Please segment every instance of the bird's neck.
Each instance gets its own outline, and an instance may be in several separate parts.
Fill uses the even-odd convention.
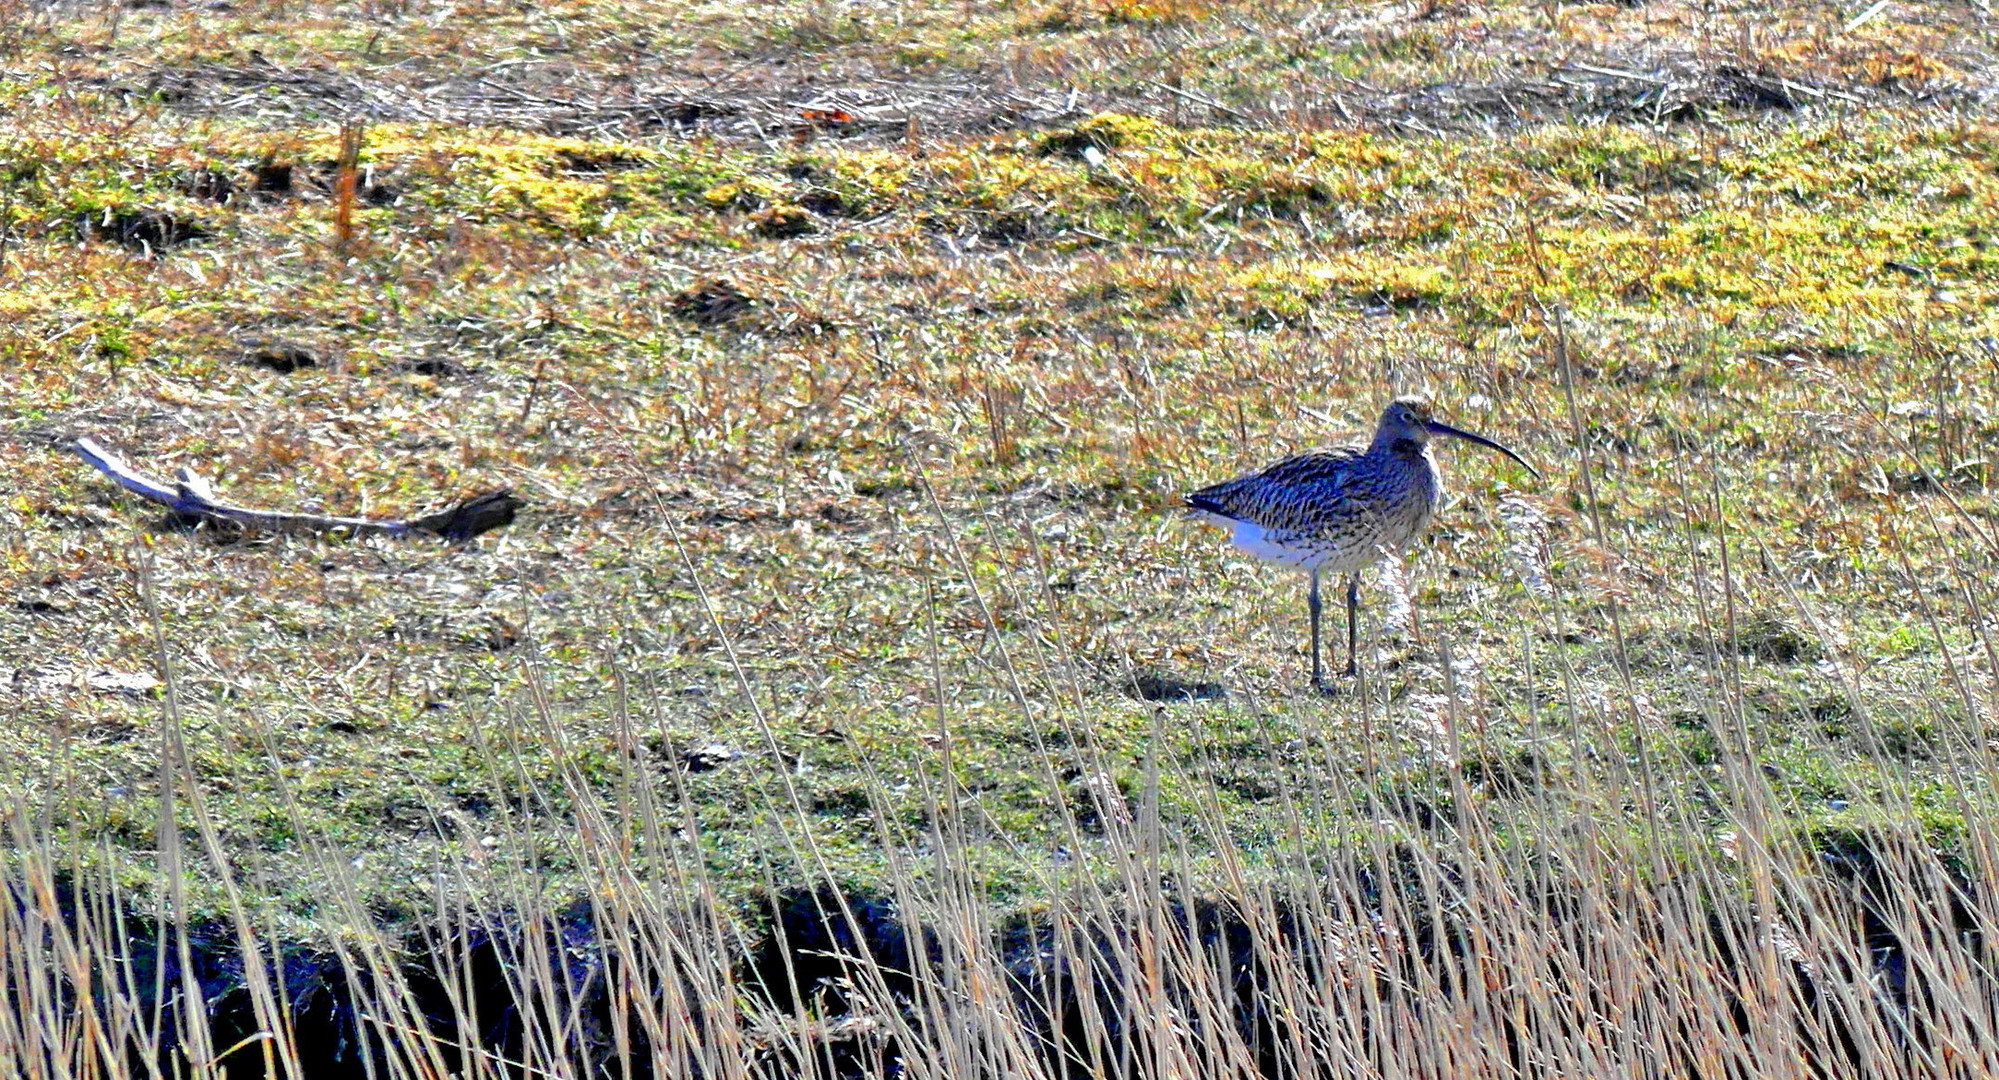
[[[1426,444],[1413,438],[1401,437],[1374,444],[1375,453],[1396,457],[1415,458],[1422,458],[1426,451]]]

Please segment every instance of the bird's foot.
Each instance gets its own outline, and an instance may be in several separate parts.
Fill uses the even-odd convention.
[[[1316,676],[1312,682],[1313,689],[1320,695],[1328,697],[1343,697],[1355,689],[1357,672],[1350,668],[1341,677],[1331,680]]]

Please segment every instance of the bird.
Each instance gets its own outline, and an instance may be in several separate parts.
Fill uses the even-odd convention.
[[[1434,419],[1429,401],[1422,396],[1399,396],[1386,405],[1369,445],[1313,450],[1283,459],[1261,470],[1195,490],[1184,497],[1190,514],[1230,528],[1232,545],[1257,558],[1309,573],[1308,607],[1314,688],[1323,693],[1333,692],[1324,679],[1321,655],[1321,576],[1327,574],[1345,575],[1348,640],[1347,678],[1355,678],[1359,571],[1387,555],[1398,554],[1424,533],[1445,498],[1442,477],[1429,446],[1433,437],[1444,436],[1472,442],[1504,453],[1539,478],[1535,467],[1506,445]]]

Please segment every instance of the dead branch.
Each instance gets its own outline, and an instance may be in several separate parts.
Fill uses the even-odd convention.
[[[127,490],[168,507],[184,519],[228,523],[252,531],[289,534],[379,535],[399,538],[421,533],[460,542],[511,522],[520,503],[508,489],[489,492],[462,501],[442,511],[407,520],[397,521],[253,509],[218,502],[206,480],[185,466],[176,471],[177,482],[170,485],[133,468],[119,456],[87,436],[78,438],[72,448],[79,456]]]

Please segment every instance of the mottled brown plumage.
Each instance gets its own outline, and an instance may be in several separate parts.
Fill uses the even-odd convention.
[[[1348,644],[1347,676],[1355,674],[1358,571],[1386,556],[1397,554],[1425,531],[1443,500],[1442,478],[1428,447],[1430,438],[1441,435],[1473,441],[1505,453],[1537,475],[1533,467],[1504,445],[1433,420],[1426,400],[1404,396],[1393,400],[1383,414],[1370,445],[1313,451],[1285,459],[1261,471],[1197,490],[1186,497],[1190,509],[1232,529],[1232,543],[1255,557],[1308,571],[1314,685],[1324,690],[1320,651],[1320,575],[1328,571],[1347,575]]]

